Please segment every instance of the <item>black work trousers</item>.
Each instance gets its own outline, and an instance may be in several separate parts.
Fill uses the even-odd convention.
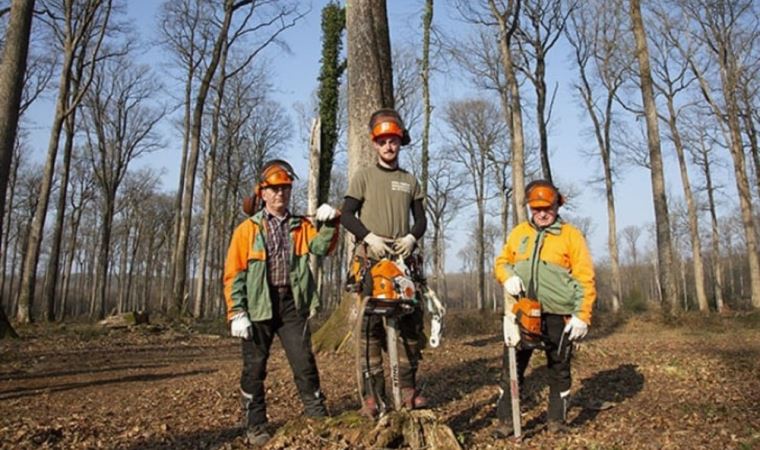
[[[327,415],[321,388],[316,362],[311,347],[311,336],[307,320],[307,312],[298,312],[290,289],[278,289],[270,287],[273,319],[252,323],[252,338],[242,340],[242,349],[243,365],[240,384],[241,388],[241,399],[247,427],[256,427],[267,423],[264,382],[267,374],[266,366],[274,336],[278,336],[286,354],[296,386],[304,407],[305,415],[319,417]]]
[[[561,422],[565,420],[567,394],[571,386],[571,370],[572,346],[567,334],[562,338],[565,325],[565,319],[570,316],[544,313],[542,317],[542,333],[544,337],[545,350],[547,361],[549,392],[549,405],[547,417],[548,421],[556,421]],[[500,420],[510,424],[512,419],[511,400],[509,394],[510,390],[508,348],[504,345],[500,382],[501,392],[497,405],[497,415]],[[516,352],[518,379],[519,385],[523,386],[524,376],[533,352],[533,349],[522,349],[518,347]],[[562,341],[562,345],[560,349],[560,341]]]

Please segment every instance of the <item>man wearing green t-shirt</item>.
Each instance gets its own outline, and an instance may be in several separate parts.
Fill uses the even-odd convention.
[[[398,166],[399,147],[409,144],[410,138],[398,113],[392,109],[381,109],[372,114],[369,123],[369,128],[372,144],[377,154],[377,161],[375,165],[361,170],[351,179],[342,209],[341,224],[356,237],[356,258],[376,261],[386,256],[399,255],[405,258],[409,257],[426,230],[426,220],[422,193],[419,183],[413,175]],[[420,345],[424,343],[422,309],[418,306],[412,313],[402,316],[399,322],[400,339],[399,352],[399,377],[404,405],[409,409],[426,407],[427,401],[416,388],[416,371],[421,356]],[[366,316],[362,318],[361,345],[367,352],[367,358],[362,358],[363,387],[362,394],[364,401],[362,413],[372,418],[378,414],[378,402],[384,396],[385,388],[382,359],[382,347],[386,337],[381,316]],[[414,225],[410,225],[410,212]]]

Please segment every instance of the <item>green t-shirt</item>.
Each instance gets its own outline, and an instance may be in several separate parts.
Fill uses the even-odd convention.
[[[362,201],[359,213],[359,219],[368,230],[380,236],[394,239],[408,234],[410,230],[410,212],[413,201],[423,198],[420,185],[413,175],[402,169],[388,170],[375,165],[361,170],[351,179],[346,196]]]

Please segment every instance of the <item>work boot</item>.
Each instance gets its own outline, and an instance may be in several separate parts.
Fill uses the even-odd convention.
[[[547,430],[549,433],[556,434],[568,433],[571,432],[571,428],[563,422],[557,421],[549,421],[547,426]]]
[[[264,426],[256,426],[247,428],[246,433],[246,439],[249,445],[256,447],[262,446],[266,444],[272,437],[269,433]]]
[[[429,401],[414,388],[408,387],[406,388],[402,388],[402,402],[404,406],[408,409],[421,409],[427,407]]]
[[[324,396],[320,390],[318,390],[312,395],[303,396],[304,413],[307,417],[316,418],[323,418],[328,416],[328,412],[324,400]]]
[[[567,419],[567,411],[569,404],[570,396],[570,389],[559,393],[557,390],[550,388],[549,397],[549,406],[547,414],[547,422],[552,423],[550,422],[564,423]]]
[[[370,396],[364,399],[362,407],[359,412],[363,416],[372,419],[376,418],[379,412],[379,409],[375,398]]]
[[[500,420],[499,423],[494,430],[493,433],[494,438],[501,439],[505,439],[513,437],[514,432],[514,428],[510,422]]]

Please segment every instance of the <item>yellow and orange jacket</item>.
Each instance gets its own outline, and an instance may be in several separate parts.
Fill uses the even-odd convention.
[[[548,227],[539,230],[530,221],[521,223],[512,230],[500,254],[495,261],[495,275],[500,284],[513,275],[519,276],[524,284],[529,296],[533,296],[541,303],[543,312],[558,314],[572,314],[590,325],[593,306],[596,299],[595,277],[591,255],[582,233],[575,227],[558,218],[556,222]],[[533,294],[530,287],[533,281]]]
[[[234,231],[228,251],[226,260],[223,280],[228,319],[240,312],[247,312],[251,321],[264,321],[272,318],[272,307],[267,280],[266,247],[266,228],[263,222],[265,212],[261,210],[240,224]],[[320,302],[317,294],[316,283],[309,267],[309,254],[325,256],[334,249],[338,238],[339,218],[323,223],[318,229],[307,219],[301,216],[291,216],[289,220],[290,238],[290,278],[291,288],[297,310],[304,312],[317,310]]]

